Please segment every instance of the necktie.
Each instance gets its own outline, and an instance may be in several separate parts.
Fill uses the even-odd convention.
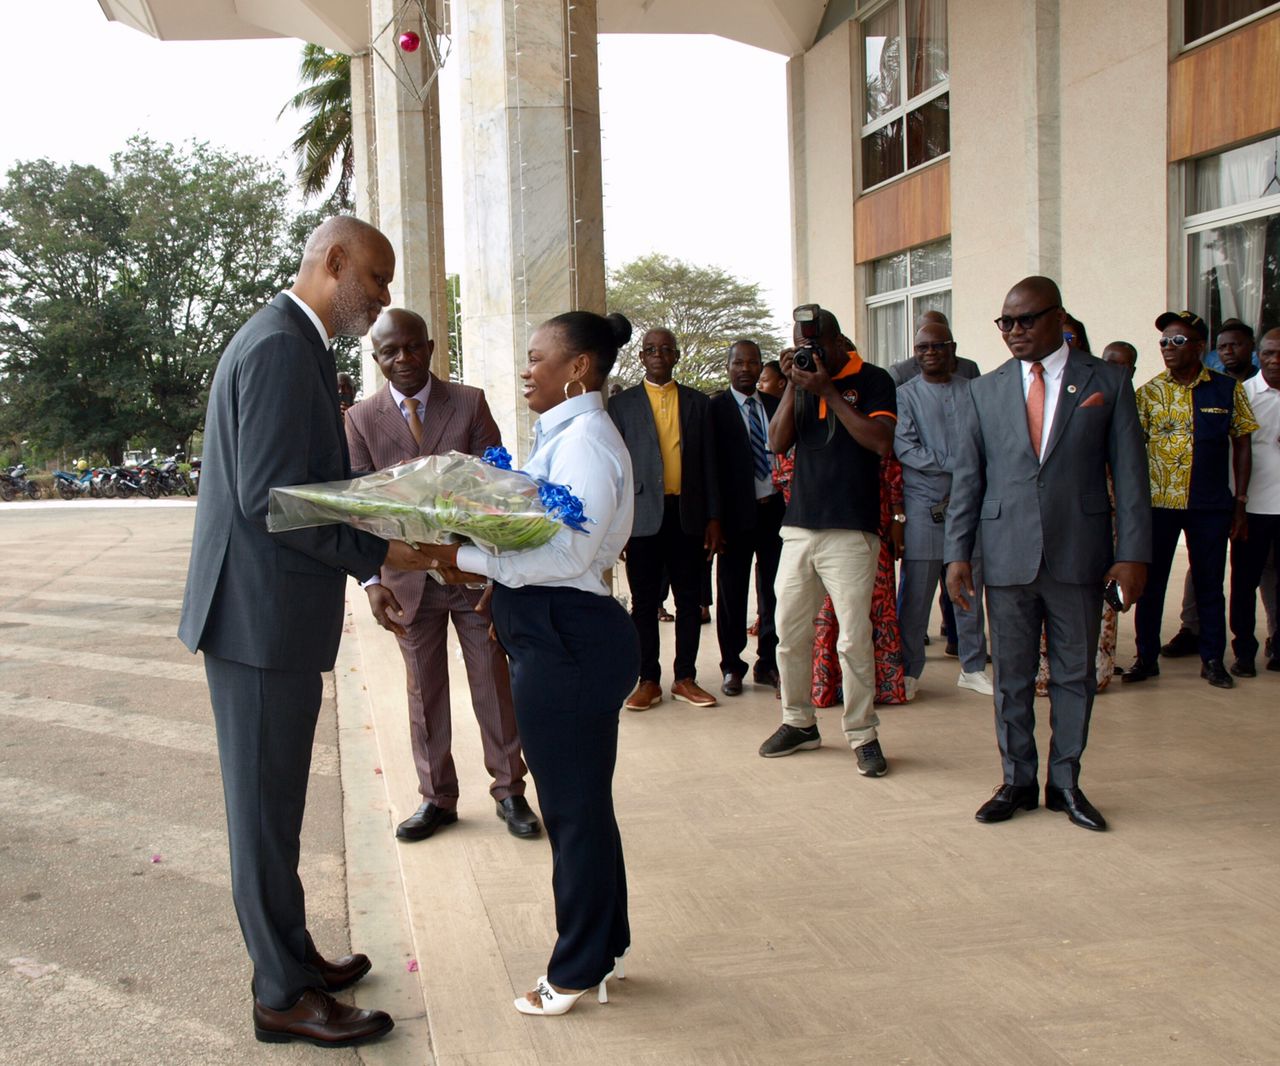
[[[1044,421],[1045,397],[1044,369],[1042,363],[1036,361],[1031,367],[1032,379],[1029,386],[1027,401],[1027,420],[1030,438],[1035,453],[1038,459],[1041,453],[1041,443]]]
[[[750,427],[750,438],[753,456],[754,473],[758,481],[769,477],[770,469],[767,451],[767,441],[759,408],[759,403],[753,398],[749,398],[745,401]]]
[[[416,442],[421,443],[423,428],[418,412],[419,400],[411,397],[404,400],[404,404],[407,417],[407,422]]]

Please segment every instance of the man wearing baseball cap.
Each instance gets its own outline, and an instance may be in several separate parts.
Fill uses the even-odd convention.
[[[1123,678],[1126,683],[1141,682],[1159,674],[1160,628],[1167,582],[1180,533],[1185,534],[1194,589],[1200,616],[1199,650],[1202,663],[1201,676],[1216,687],[1231,688],[1234,681],[1223,665],[1226,642],[1224,582],[1228,539],[1245,533],[1245,507],[1251,470],[1251,435],[1258,427],[1240,382],[1201,365],[1209,332],[1204,320],[1190,310],[1165,312],[1155,322],[1166,370],[1137,390],[1138,413],[1147,446],[1152,500],[1152,559],[1146,587],[1136,607],[1137,660]]]

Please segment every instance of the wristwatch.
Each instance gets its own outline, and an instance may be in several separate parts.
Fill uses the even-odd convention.
[[[894,513],[892,516],[893,521],[903,524],[907,521],[907,517],[905,513]]]

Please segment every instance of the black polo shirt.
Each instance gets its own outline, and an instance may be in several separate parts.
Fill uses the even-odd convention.
[[[813,530],[842,529],[878,532],[880,525],[881,457],[857,443],[833,411],[825,411],[820,399],[807,392],[797,390],[795,465],[789,502],[783,524]],[[885,370],[864,362],[856,352],[850,352],[850,361],[835,382],[844,400],[868,417],[886,415],[897,421],[896,392],[892,378]]]

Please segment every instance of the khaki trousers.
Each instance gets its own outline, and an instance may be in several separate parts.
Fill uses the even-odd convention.
[[[874,710],[875,670],[870,609],[880,545],[877,534],[854,530],[811,530],[784,525],[781,531],[783,543],[776,584],[777,603],[778,659],[784,723],[803,729],[816,723],[812,698],[814,619],[825,595],[830,595],[839,627],[837,650],[843,676],[843,732],[852,748],[876,739],[878,720]]]

